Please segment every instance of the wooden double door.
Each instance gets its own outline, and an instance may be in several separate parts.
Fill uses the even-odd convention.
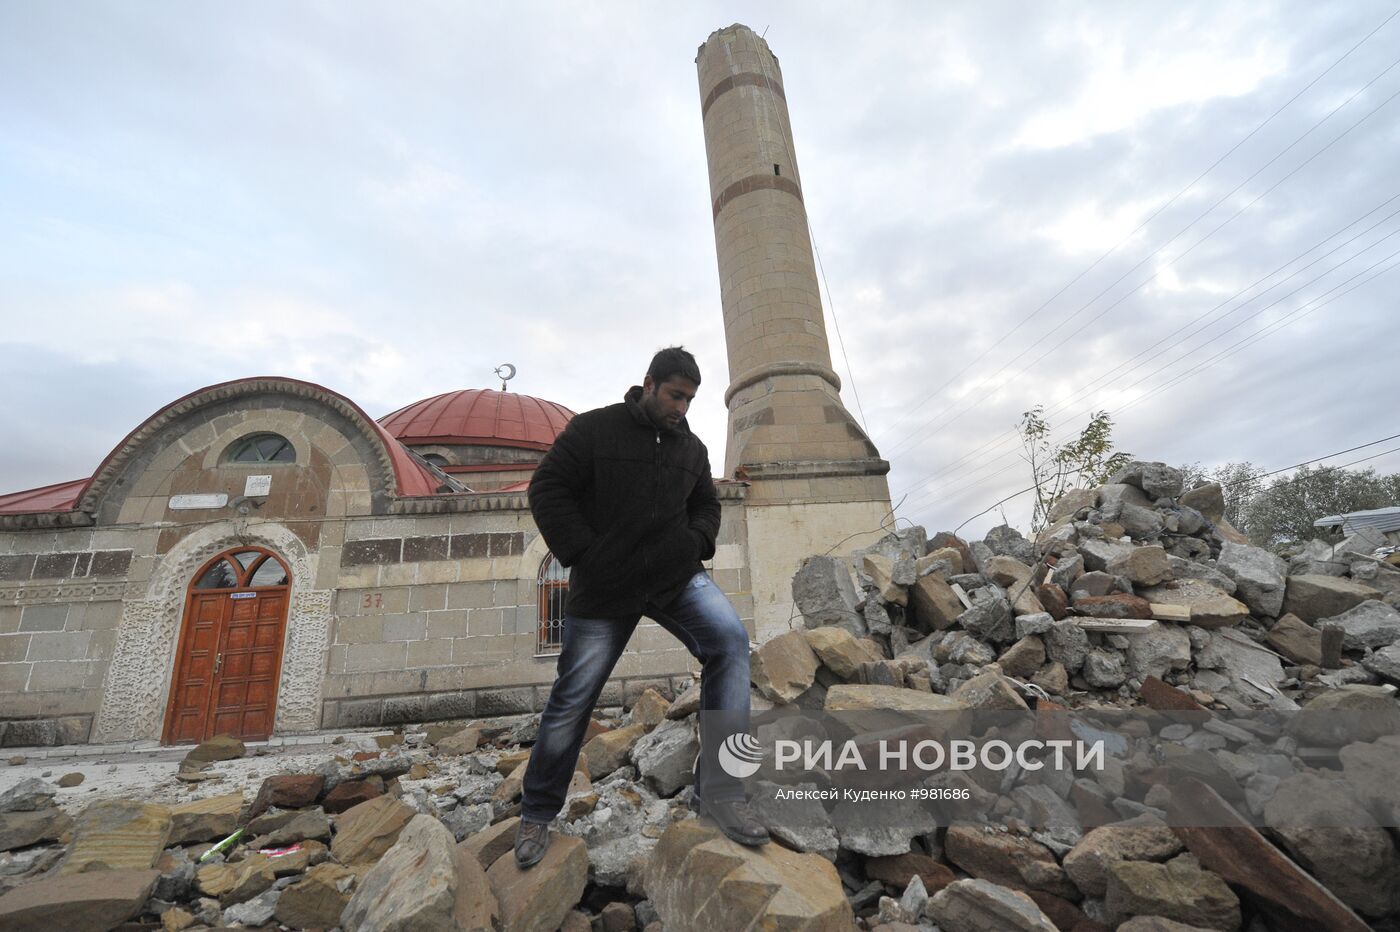
[[[244,740],[263,740],[272,735],[290,589],[289,572],[277,556],[259,548],[241,548],[214,558],[197,573],[187,596],[164,731],[163,741],[168,744],[200,742],[218,734],[229,734]]]

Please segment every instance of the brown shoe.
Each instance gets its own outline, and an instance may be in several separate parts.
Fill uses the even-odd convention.
[[[550,843],[549,827],[547,823],[533,823],[522,820],[518,826],[514,847],[514,856],[517,866],[522,869],[528,868],[539,862],[544,856]]]

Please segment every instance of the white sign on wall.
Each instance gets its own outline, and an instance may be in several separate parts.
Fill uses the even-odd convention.
[[[168,507],[172,510],[192,510],[222,508],[227,504],[228,496],[224,493],[207,493],[205,494],[185,494],[172,496],[169,500]]]
[[[251,475],[246,478],[244,494],[245,497],[260,497],[267,496],[270,492],[272,479],[272,475]]]

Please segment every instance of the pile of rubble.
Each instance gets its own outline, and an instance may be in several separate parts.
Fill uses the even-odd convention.
[[[43,928],[445,930],[851,930],[1033,930],[1047,932],[1400,928],[1400,855],[1386,826],[1400,825],[1400,712],[1392,683],[1400,680],[1400,570],[1372,554],[1385,542],[1357,536],[1334,546],[1312,543],[1286,560],[1248,544],[1224,519],[1219,486],[1182,491],[1180,474],[1160,464],[1134,463],[1101,488],[1066,493],[1034,542],[1004,526],[973,542],[912,528],[848,557],[810,557],[793,581],[798,627],[756,647],[751,658],[756,711],[1185,710],[1197,719],[1131,722],[1100,770],[1042,773],[1006,793],[971,776],[940,774],[930,780],[961,781],[981,804],[979,815],[946,823],[930,811],[891,808],[889,819],[852,818],[842,802],[778,808],[775,784],[758,782],[752,805],[769,820],[776,842],[756,850],[735,845],[687,808],[697,742],[698,687],[674,697],[649,689],[628,708],[594,719],[546,859],[523,873],[512,862],[522,780],[539,717],[421,725],[393,735],[356,735],[329,749],[321,766],[265,777],[245,792],[220,773],[245,750],[227,738],[202,745],[144,801],[107,797],[67,812],[50,783],[30,778],[0,794],[0,930]],[[1296,708],[1354,710],[1374,727],[1364,740],[1287,713]],[[1189,762],[1189,779],[1167,786],[1164,761]]]

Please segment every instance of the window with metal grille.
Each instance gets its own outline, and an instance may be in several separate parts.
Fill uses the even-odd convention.
[[[286,463],[295,461],[295,450],[287,439],[279,435],[271,433],[260,433],[241,439],[229,447],[224,457],[225,461],[233,463]]]
[[[568,589],[568,572],[550,552],[542,561],[538,575],[538,597],[537,654],[551,654],[561,652],[564,623],[564,604]]]

